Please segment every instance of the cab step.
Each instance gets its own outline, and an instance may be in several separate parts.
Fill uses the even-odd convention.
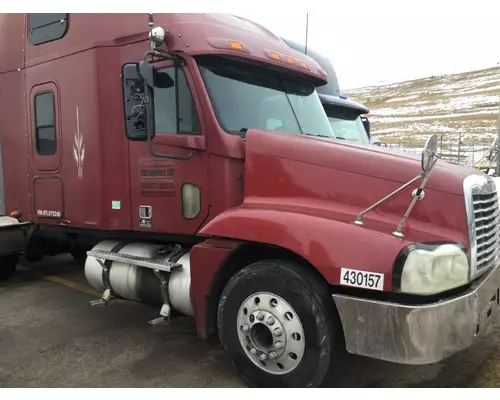
[[[87,256],[96,258],[97,259],[113,261],[126,263],[137,266],[165,272],[170,272],[173,270],[181,267],[181,265],[176,263],[172,263],[167,261],[163,258],[151,258],[141,257],[124,254],[119,254],[115,252],[110,251],[98,250],[92,250],[87,252]]]

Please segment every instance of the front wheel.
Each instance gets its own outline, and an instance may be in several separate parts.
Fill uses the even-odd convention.
[[[12,276],[15,272],[19,259],[19,255],[15,254],[10,254],[12,255],[7,255],[0,257],[0,280],[3,280],[8,278]]]
[[[233,277],[224,290],[219,304],[218,319],[219,335],[223,346],[237,369],[251,386],[266,387],[319,387],[327,385],[335,373],[335,368],[338,362],[335,357],[340,350],[340,326],[328,286],[307,270],[295,264],[284,261],[263,261],[247,266]]]

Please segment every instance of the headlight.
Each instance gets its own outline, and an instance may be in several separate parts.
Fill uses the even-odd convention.
[[[399,261],[404,262],[401,273],[400,288],[401,292],[410,294],[427,295],[435,294],[465,285],[469,282],[469,265],[467,257],[462,248],[454,244],[428,245],[418,244],[405,249],[405,255]]]

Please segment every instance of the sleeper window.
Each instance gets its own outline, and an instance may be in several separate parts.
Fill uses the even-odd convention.
[[[35,140],[36,150],[38,154],[43,156],[55,154],[57,148],[55,116],[55,98],[53,92],[49,91],[36,94],[34,99],[35,121]]]
[[[33,14],[28,14],[28,41],[33,45],[38,45],[60,39],[65,36],[68,28],[68,14],[64,13],[54,14],[35,13]]]

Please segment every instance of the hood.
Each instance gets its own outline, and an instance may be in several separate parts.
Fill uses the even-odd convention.
[[[363,146],[340,141],[286,133],[249,130],[246,136],[244,206],[286,210],[334,220],[351,226],[357,214],[379,201],[420,174],[422,170],[420,156],[377,146]],[[445,240],[458,242],[468,247],[468,229],[463,189],[464,178],[473,174],[483,174],[471,168],[446,163],[440,161],[433,169],[424,191],[424,198],[416,203],[404,227],[405,240],[416,242],[439,241]],[[418,181],[382,203],[363,217],[364,228],[391,236],[412,201],[412,192],[422,181]]]
[[[324,138],[275,132],[267,132],[254,130],[247,132],[247,151],[263,154],[267,154],[338,170],[404,184],[422,172],[421,165],[421,153],[413,154],[385,147],[360,145],[342,141]],[[472,168],[453,164],[438,160],[427,183],[426,187],[435,190],[452,194],[463,195],[463,179],[472,174],[484,174]]]

